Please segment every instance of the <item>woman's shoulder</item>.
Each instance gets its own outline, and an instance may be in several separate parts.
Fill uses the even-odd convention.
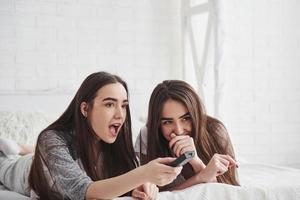
[[[42,145],[50,146],[55,145],[60,145],[67,144],[72,138],[71,139],[72,135],[70,132],[63,131],[51,130],[46,130],[42,131],[38,139],[38,143]]]
[[[226,129],[223,123],[219,120],[218,119],[207,115],[206,123],[208,128],[212,129],[221,128]]]
[[[224,124],[219,120],[213,117],[209,116],[207,116],[207,119],[206,128],[209,133],[212,134],[216,135],[216,136],[224,138],[224,139],[228,137],[228,133],[226,128]]]
[[[40,135],[37,142],[37,145],[40,151],[46,153],[50,151],[51,149],[51,152],[57,154],[61,154],[67,150],[68,152],[73,157],[74,161],[77,157],[75,150],[74,143],[74,139],[73,141],[74,136],[73,132],[52,130],[44,130]]]
[[[208,116],[207,119],[207,130],[209,133],[214,139],[224,150],[225,151],[219,153],[223,153],[231,155],[234,159],[234,152],[230,137],[230,136],[224,124],[219,120],[215,118]]]

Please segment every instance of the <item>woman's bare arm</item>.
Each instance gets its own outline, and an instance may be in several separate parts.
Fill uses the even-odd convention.
[[[176,167],[176,168],[164,165],[171,162],[175,159],[173,158],[159,158],[152,161],[145,165],[139,167],[122,175],[115,177],[103,180],[92,182],[89,186],[86,193],[86,199],[111,199],[119,196],[130,191],[147,182],[155,184],[161,186],[171,183],[177,176],[181,171],[183,167]]]
[[[136,188],[146,182],[147,178],[146,174],[144,173],[143,172],[142,168],[138,168],[136,169],[131,171],[125,174],[115,177],[99,181],[96,181],[90,184],[87,190],[86,195],[86,199],[111,199],[121,195]]]

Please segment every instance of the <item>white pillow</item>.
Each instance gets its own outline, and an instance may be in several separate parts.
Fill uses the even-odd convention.
[[[40,112],[25,112],[21,111],[19,112],[13,111],[15,112],[9,111],[0,111],[0,137],[14,140],[19,143],[23,144],[27,144],[34,145],[38,136],[41,131],[53,122],[55,118]],[[132,122],[133,144],[134,144],[141,128],[145,126],[145,122],[140,118],[132,117]]]
[[[34,145],[38,136],[41,131],[45,128],[53,121],[50,117],[45,115],[45,114],[37,112],[16,112],[4,111],[0,111],[0,137],[14,140],[19,143],[26,144]]]

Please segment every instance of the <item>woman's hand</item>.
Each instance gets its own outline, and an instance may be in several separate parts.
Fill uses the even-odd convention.
[[[146,200],[153,200],[157,199],[157,196],[159,191],[158,187],[154,184],[150,183],[146,183],[133,190],[132,195],[132,197],[139,199]]]
[[[140,167],[142,167],[146,176],[147,181],[145,182],[149,182],[159,186],[163,186],[172,182],[182,170],[182,167],[173,167],[166,165],[171,162],[176,159],[175,158],[167,157],[163,158],[158,158],[150,162]]]
[[[228,171],[229,168],[232,167],[238,167],[238,166],[236,162],[231,156],[227,155],[218,154],[214,154],[214,155],[211,159],[207,165],[203,170],[198,173],[198,175],[200,182],[215,182],[217,176],[221,175]]]
[[[193,138],[188,135],[181,135],[177,136],[175,133],[173,133],[170,135],[171,139],[169,142],[169,147],[177,157],[189,151],[194,151],[195,153],[195,154],[194,158],[189,161],[193,168],[195,173],[197,173],[201,171],[201,170],[205,168],[205,165],[199,157],[198,157],[194,142]]]

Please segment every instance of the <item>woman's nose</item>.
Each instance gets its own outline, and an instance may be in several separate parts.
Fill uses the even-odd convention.
[[[122,107],[116,109],[114,117],[118,119],[121,118],[125,117],[124,116],[124,114],[122,108]]]
[[[175,126],[173,131],[176,135],[180,135],[183,134],[183,128],[179,123],[175,123]]]

